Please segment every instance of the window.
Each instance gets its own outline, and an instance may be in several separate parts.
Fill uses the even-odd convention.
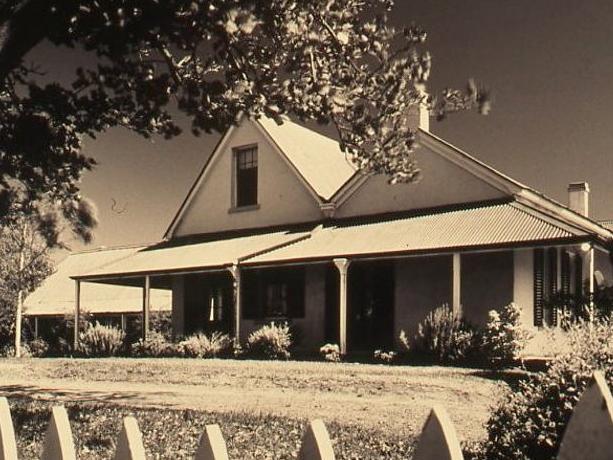
[[[300,267],[292,267],[294,268],[254,270],[247,270],[242,281],[244,292],[244,298],[251,300],[244,303],[243,315],[247,319],[256,319],[303,318],[305,314],[304,283],[305,283],[304,270]]]
[[[219,322],[223,320],[223,292],[221,287],[214,287],[209,290],[208,307],[208,322]]]
[[[235,151],[235,162],[236,166],[235,177],[235,207],[241,207],[257,205],[258,199],[257,193],[258,191],[258,156],[257,147],[250,147],[241,149]]]

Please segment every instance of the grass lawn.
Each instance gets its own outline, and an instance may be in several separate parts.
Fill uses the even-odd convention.
[[[405,458],[431,407],[438,404],[444,406],[449,412],[461,439],[471,441],[482,439],[485,432],[483,426],[489,415],[491,406],[509,389],[503,380],[489,378],[478,370],[430,366],[396,366],[311,362],[268,362],[233,360],[157,359],[115,358],[111,359],[46,359],[0,360],[0,393],[17,402],[20,414],[39,413],[42,427],[48,413],[46,403],[37,402],[33,407],[25,401],[36,399],[73,403],[73,425],[84,420],[107,427],[93,432],[106,433],[101,445],[109,446],[119,431],[120,415],[135,411],[145,433],[145,445],[153,454],[160,445],[159,435],[168,438],[161,444],[174,442],[170,438],[188,437],[185,458],[192,454],[204,423],[219,423],[232,451],[231,458],[266,458],[263,452],[275,438],[278,444],[290,443],[270,458],[292,458],[291,451],[296,451],[305,420],[321,417],[330,428],[339,458]],[[77,441],[89,451],[97,444],[84,439]],[[90,429],[75,430],[76,437]],[[24,432],[24,442],[28,443],[31,437]]]

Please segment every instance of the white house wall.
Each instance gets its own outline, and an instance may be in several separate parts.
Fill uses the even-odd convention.
[[[389,184],[386,176],[381,175],[372,176],[345,201],[336,211],[335,217],[344,217],[435,207],[453,204],[490,200],[504,197],[505,194],[459,166],[424,147],[419,147],[415,153],[418,165],[422,172],[422,177],[419,182],[410,184]]]
[[[250,121],[246,120],[234,130],[218,155],[211,161],[200,185],[174,232],[174,236],[181,236],[230,230],[263,227],[312,221],[320,219],[322,215],[316,199],[301,181],[294,171],[269,142],[263,133]],[[259,209],[237,212],[232,209],[233,201],[232,179],[233,175],[233,148],[254,144],[258,145],[258,197]]]

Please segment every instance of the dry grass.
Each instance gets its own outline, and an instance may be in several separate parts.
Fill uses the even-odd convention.
[[[40,359],[0,361],[0,392],[38,398],[93,401],[143,407],[163,407],[212,411],[218,413],[239,412],[269,414],[303,420],[317,417],[343,424],[357,424],[366,428],[389,430],[403,436],[414,437],[421,427],[430,408],[434,405],[442,405],[448,409],[462,439],[477,440],[484,436],[483,425],[489,415],[490,407],[509,388],[504,382],[488,378],[471,369],[428,366],[418,367],[312,362],[275,362],[220,360],[111,358],[107,359]]]

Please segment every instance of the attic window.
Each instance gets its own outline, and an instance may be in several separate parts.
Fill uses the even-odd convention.
[[[258,157],[257,146],[239,149],[235,151],[235,162],[236,166],[235,177],[235,208],[257,205],[258,195],[257,197],[258,179]]]

